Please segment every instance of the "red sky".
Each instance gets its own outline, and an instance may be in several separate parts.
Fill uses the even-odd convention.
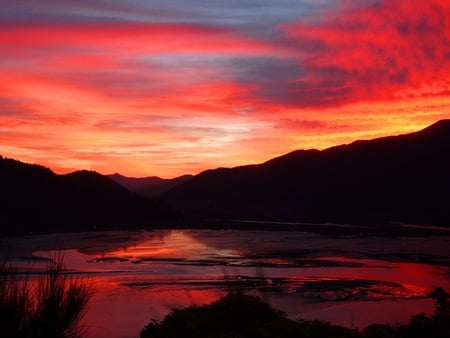
[[[295,149],[322,148],[355,140],[415,131],[443,118],[450,118],[450,2],[442,0],[418,1],[400,0],[347,0],[213,1],[69,1],[0,1],[0,155],[47,166],[59,173],[88,168],[104,174],[118,172],[130,176],[150,176],[171,177],[217,167],[261,162]]]

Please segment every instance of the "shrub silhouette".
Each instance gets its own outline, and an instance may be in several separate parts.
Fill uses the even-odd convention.
[[[9,337],[26,337],[25,333],[31,311],[32,313],[31,307],[30,290],[29,285],[26,280],[21,280],[14,277],[12,269],[8,268],[6,264],[1,264],[0,269],[0,332],[2,336]]]
[[[175,309],[161,321],[152,320],[141,332],[140,338],[195,338],[288,338],[292,337],[311,338],[450,338],[450,312],[449,295],[443,288],[435,288],[430,294],[435,300],[435,311],[433,315],[429,316],[423,313],[412,317],[408,324],[395,326],[376,324],[371,325],[362,332],[356,329],[351,329],[316,320],[310,321],[294,321],[285,317],[282,312],[275,310],[257,297],[245,295],[238,293],[231,293],[215,302],[201,307],[193,306],[183,309]]]
[[[44,338],[75,338],[84,336],[84,329],[81,324],[81,320],[85,313],[87,304],[93,293],[93,285],[89,282],[74,278],[69,278],[63,271],[63,263],[61,257],[49,264],[46,273],[45,278],[33,283],[24,280],[17,271],[12,270],[4,263],[0,268],[0,335],[5,337]]]
[[[160,322],[154,320],[142,330],[140,338],[160,338],[164,337],[179,338],[205,338],[209,337],[228,338],[246,338],[317,337],[327,338],[336,337],[361,337],[357,331],[318,321],[312,321],[296,322],[285,317],[283,313],[272,308],[257,297],[238,293],[228,295],[215,302],[201,307],[193,306],[179,310],[174,310]]]
[[[413,316],[408,324],[397,326],[392,326],[375,324],[368,327],[364,330],[364,338],[431,338],[450,338],[450,308],[449,299],[450,295],[442,288],[434,288],[430,295],[435,301],[435,311],[433,315],[429,316],[423,313]]]

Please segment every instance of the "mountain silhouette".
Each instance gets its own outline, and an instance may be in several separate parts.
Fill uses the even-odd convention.
[[[130,191],[144,197],[150,198],[158,196],[166,192],[174,187],[187,181],[193,177],[192,175],[185,175],[171,179],[165,179],[155,176],[144,177],[140,178],[132,177],[127,177],[117,173],[110,175],[106,175],[112,180],[126,188]]]
[[[322,150],[298,150],[257,165],[250,165],[233,168],[221,168],[202,172],[190,180],[168,191],[163,198],[188,216],[206,217],[331,222],[410,222],[450,224],[450,120],[442,120],[418,132],[402,135],[355,142]]]
[[[79,171],[64,175],[56,175],[51,170],[41,166],[28,164],[11,159],[0,157],[0,232],[5,233],[32,231],[61,231],[91,229],[95,227],[104,228],[133,227],[144,225],[151,220],[171,217],[173,215],[170,209],[161,202],[153,201],[137,196],[107,177],[92,171]]]

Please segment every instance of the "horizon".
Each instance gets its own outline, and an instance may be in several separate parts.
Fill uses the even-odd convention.
[[[152,178],[165,179],[169,180],[179,178],[183,176],[195,176],[203,172],[203,171],[219,169],[220,168],[235,168],[248,165],[259,165],[276,158],[284,156],[296,151],[301,151],[316,150],[320,151],[325,150],[336,147],[342,146],[349,145],[355,142],[362,141],[370,141],[386,137],[394,136],[400,136],[412,134],[416,133],[433,126],[443,121],[450,122],[450,119],[443,119],[434,122],[418,130],[413,131],[410,133],[406,133],[390,135],[378,137],[371,139],[363,139],[353,140],[353,142],[334,145],[323,149],[313,148],[294,149],[294,150],[266,159],[261,162],[255,163],[251,163],[243,165],[239,165],[231,167],[227,167],[213,166],[196,173],[186,173],[179,175],[171,177],[166,177],[154,175],[133,176],[127,175],[123,173],[117,172],[108,172],[104,173],[89,169],[81,168],[71,171],[60,173],[56,172],[51,168],[44,165],[40,163],[28,162],[22,160],[22,159],[5,156],[5,155],[0,153],[0,158],[18,161],[24,163],[41,166],[45,167],[53,171],[56,175],[61,175],[73,173],[79,171],[91,171],[96,172],[104,176],[112,176],[117,175],[121,176],[125,178],[134,179],[139,179]]]
[[[44,166],[59,174],[86,169],[106,175],[116,173],[129,177],[155,176],[171,178],[219,167],[233,167],[263,162],[298,149],[323,149],[360,140],[416,132],[440,120],[450,119],[450,45],[450,4],[443,0],[415,3],[405,0],[363,0],[354,3],[334,0],[292,2],[287,0],[262,4],[249,0],[236,3],[221,1],[206,3],[191,1],[187,7],[179,0],[168,2],[130,0],[126,5],[118,1],[100,2],[91,0],[67,3],[46,0],[35,3],[19,0],[3,3],[0,15],[0,69],[3,79],[0,85],[0,154],[6,157]]]

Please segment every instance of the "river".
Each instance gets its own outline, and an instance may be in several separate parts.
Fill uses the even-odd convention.
[[[292,318],[319,319],[346,326],[363,328],[373,323],[404,323],[414,314],[433,311],[433,301],[427,296],[434,285],[450,290],[450,233],[417,237],[380,237],[355,235],[335,236],[299,231],[213,230],[153,230],[131,232],[125,231],[35,235],[2,238],[0,252],[26,273],[27,278],[40,279],[48,260],[62,254],[68,274],[88,279],[95,284],[96,290],[84,319],[89,338],[112,337],[138,337],[140,330],[153,318],[161,320],[171,309],[209,303],[230,292],[245,292],[258,295]]]

